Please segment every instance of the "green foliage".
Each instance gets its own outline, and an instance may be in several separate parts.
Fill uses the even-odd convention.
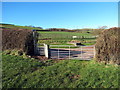
[[[42,61],[42,62],[35,59],[25,59],[19,56],[5,55],[3,55],[3,87],[6,88],[47,88],[118,88],[118,70],[119,72],[118,66],[112,65],[105,65],[101,63],[98,63],[94,61],[89,61],[71,60],[62,60],[58,62],[59,61],[50,60]]]
[[[18,50],[12,49],[14,50],[6,50],[2,52],[4,55],[11,55],[22,56],[23,58],[27,58],[27,56],[22,50]]]

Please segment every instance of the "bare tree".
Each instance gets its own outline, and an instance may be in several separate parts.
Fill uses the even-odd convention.
[[[99,26],[98,29],[103,30],[104,30],[108,27],[106,26]]]
[[[95,36],[99,36],[99,35],[103,30],[107,29],[107,26],[99,26],[97,30],[96,28],[93,32],[93,33]]]

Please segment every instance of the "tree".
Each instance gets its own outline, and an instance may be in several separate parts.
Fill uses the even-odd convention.
[[[97,36],[104,30],[108,27],[106,26],[99,26],[98,29],[93,30],[93,34]]]
[[[97,28],[103,30],[107,28],[107,26],[100,26]]]

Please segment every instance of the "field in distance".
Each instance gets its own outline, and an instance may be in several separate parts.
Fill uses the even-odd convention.
[[[57,31],[49,31],[41,32],[39,31],[40,34],[39,39],[39,43],[44,43],[51,44],[62,45],[60,44],[64,45],[68,45],[69,43],[69,42],[73,41],[77,42],[81,42],[86,45],[91,45],[95,44],[96,40],[96,37],[91,33],[93,32],[89,32],[89,34],[87,31],[79,32],[71,32]],[[75,36],[76,36],[76,38],[72,38]]]

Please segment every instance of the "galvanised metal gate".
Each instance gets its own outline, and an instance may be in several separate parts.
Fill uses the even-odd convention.
[[[94,46],[93,45],[89,46],[82,46],[76,47],[72,45],[50,45],[50,50],[49,50],[51,54],[52,55],[50,55],[52,59],[71,59],[86,60],[90,60],[94,58],[95,50],[94,51]]]

